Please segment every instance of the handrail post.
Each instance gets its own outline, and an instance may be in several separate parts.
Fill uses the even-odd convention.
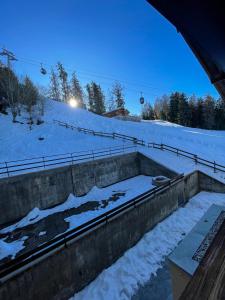
[[[92,149],[92,158],[94,162],[94,151]]]
[[[9,173],[8,166],[7,162],[5,162],[7,173],[7,174],[9,178]]]
[[[163,144],[161,142],[160,148],[163,152]]]
[[[177,147],[177,156],[179,156],[179,149]]]
[[[196,166],[198,162],[198,158],[196,154],[195,153],[194,158],[194,159]]]
[[[216,173],[216,164],[214,160],[214,173]]]
[[[45,161],[44,157],[42,157],[43,161],[43,165],[45,169]]]

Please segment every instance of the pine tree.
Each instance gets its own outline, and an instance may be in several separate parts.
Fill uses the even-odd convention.
[[[55,73],[53,69],[51,69],[50,82],[50,87],[49,94],[50,98],[54,99],[55,100],[60,101],[60,90],[58,77],[56,73]]]
[[[186,126],[190,125],[190,114],[189,107],[188,103],[187,98],[184,93],[179,93],[178,96],[178,107],[177,120],[178,124]]]
[[[78,102],[79,107],[84,108],[85,108],[84,97],[83,91],[78,79],[75,72],[72,75],[71,82],[70,87],[71,85],[71,93],[72,95]]]
[[[68,82],[68,75],[63,66],[62,63],[58,62],[57,67],[59,75],[59,77],[61,84],[61,89],[62,99],[64,102],[68,102],[70,94],[70,90]]]
[[[216,102],[215,109],[215,125],[216,129],[220,130],[224,130],[225,128],[225,101],[224,99],[220,99]]]
[[[204,107],[204,103],[202,98],[200,98],[197,100],[196,115],[197,125],[196,127],[200,128],[204,128],[204,111],[203,113],[204,108],[202,107]]]
[[[212,129],[215,128],[215,101],[213,97],[209,95],[207,95],[204,100],[204,107],[203,111],[204,119],[204,128],[208,129]]]
[[[153,120],[154,118],[154,112],[152,107],[150,103],[146,102],[143,107],[142,114],[142,119],[147,120]]]
[[[169,112],[169,118],[170,122],[177,123],[178,121],[178,113],[179,107],[178,109],[179,101],[180,94],[177,92],[170,94]]]
[[[104,102],[105,98],[101,88],[99,84],[98,86],[95,82],[92,81],[91,83],[86,86],[86,88],[88,93],[89,107],[90,111],[91,111],[97,114],[103,114],[105,111],[105,104]]]
[[[98,85],[94,83],[93,87],[94,95],[94,100],[95,98],[94,105],[95,113],[100,114],[100,115],[104,113],[105,111],[105,98],[102,90],[100,86],[101,85]]]
[[[125,106],[125,101],[123,93],[123,89],[122,85],[118,82],[115,82],[112,89],[112,95],[114,96],[114,100],[116,104],[116,106],[119,110],[119,108],[124,108]]]
[[[190,126],[195,128],[198,127],[197,109],[197,99],[195,95],[192,95],[189,99],[189,105],[190,121]]]
[[[86,89],[88,94],[88,102],[89,110],[93,112],[94,112],[94,96],[92,87],[92,83],[86,85]]]
[[[15,73],[10,69],[4,66],[0,66],[0,98],[5,100],[10,108],[12,114],[13,120],[13,122],[16,122],[16,118],[18,113],[19,97],[19,81]]]

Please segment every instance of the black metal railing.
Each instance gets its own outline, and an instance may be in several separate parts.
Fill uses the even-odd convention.
[[[25,253],[17,256],[17,257],[5,263],[0,266],[0,281],[6,276],[15,271],[23,267],[46,254],[61,246],[66,246],[69,241],[78,237],[89,231],[94,229],[101,224],[106,223],[112,218],[121,213],[133,207],[134,209],[139,204],[147,200],[151,197],[159,193],[164,191],[174,184],[181,180],[185,175],[181,174],[176,177],[172,179],[166,184],[162,186],[154,188],[114,208],[90,220],[75,228],[57,236],[49,241],[44,243]]]
[[[195,164],[200,164],[208,167],[213,169],[215,173],[217,171],[225,172],[225,166],[222,165],[217,163],[214,161],[212,161],[202,158],[196,154],[190,152],[174,147],[165,144],[149,143],[148,142],[148,147],[153,147],[151,148],[158,149],[164,151],[164,150],[167,151],[174,153],[178,156],[180,156],[191,159]]]
[[[54,123],[56,123],[61,126],[72,129],[73,130],[78,130],[78,131],[94,135],[95,136],[107,137],[115,139],[121,139],[125,141],[133,142],[135,144],[144,145],[145,143],[144,141],[135,137],[127,135],[121,134],[114,132],[110,133],[106,132],[96,131],[89,129],[84,128],[71,125],[65,122],[64,122],[57,120],[53,120]]]
[[[164,144],[160,144],[152,142],[148,143],[141,139],[135,137],[117,133],[115,132],[110,133],[106,132],[96,131],[89,129],[74,126],[62,121],[56,120],[52,120],[61,126],[96,136],[107,137],[114,139],[121,139],[124,141],[130,142],[134,145],[126,145],[102,149],[101,151],[93,150],[84,151],[62,154],[47,156],[32,158],[21,160],[4,162],[0,162],[0,177],[11,176],[19,174],[28,172],[32,170],[42,170],[48,168],[73,164],[83,161],[88,160],[101,158],[114,155],[123,153],[129,149],[135,146],[139,145],[149,147],[160,150],[174,153],[178,156],[181,156],[192,160],[196,164],[200,164],[210,168],[214,170],[214,172],[218,171],[225,172],[225,166],[221,165],[214,161],[212,161],[202,158],[196,154],[174,147]]]
[[[55,167],[71,165],[84,161],[94,160],[110,156],[117,155],[130,151],[134,151],[137,147],[134,145],[124,145],[120,146],[108,148],[104,148],[97,150],[90,150],[70,153],[62,154],[47,156],[39,157],[35,157],[27,159],[4,162],[0,163],[0,177],[11,176],[26,173],[30,171],[38,171]]]
[[[58,124],[67,128],[76,129],[76,130],[95,135],[98,135],[104,137],[117,138],[132,142],[135,144],[143,146],[151,147],[155,149],[163,150],[175,153],[178,156],[180,156],[188,158],[195,162],[195,164],[200,164],[208,167],[213,169],[215,173],[217,171],[225,172],[225,166],[222,165],[215,162],[216,161],[211,161],[200,157],[196,154],[174,147],[164,144],[160,144],[152,142],[148,143],[142,140],[135,137],[122,134],[115,133],[97,132],[93,130],[77,127],[71,125],[62,121],[54,120],[54,122]]]

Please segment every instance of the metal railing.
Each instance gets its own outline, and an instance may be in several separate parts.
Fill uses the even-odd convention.
[[[117,133],[115,132],[110,133],[106,132],[96,131],[89,129],[84,128],[71,125],[65,122],[64,122],[57,120],[53,120],[54,123],[56,123],[61,126],[72,129],[73,130],[77,130],[80,132],[82,132],[94,135],[95,136],[107,137],[115,139],[121,139],[125,141],[133,142],[135,144],[140,145],[144,145],[145,143],[144,141],[135,137]]]
[[[96,131],[89,129],[74,126],[62,121],[55,120],[53,121],[61,126],[96,136],[106,137],[114,139],[121,139],[124,141],[132,142],[134,144],[121,147],[122,146],[107,148],[105,148],[100,151],[93,150],[87,151],[75,152],[71,153],[47,156],[32,158],[21,160],[4,162],[0,163],[0,177],[11,176],[19,174],[28,172],[32,170],[42,170],[46,168],[50,168],[60,166],[68,165],[87,160],[95,159],[123,153],[129,149],[138,145],[149,147],[160,150],[174,153],[178,156],[181,156],[192,160],[196,164],[200,164],[210,168],[214,170],[214,172],[218,171],[225,172],[225,166],[209,160],[202,158],[195,154],[181,149],[164,144],[160,144],[152,142],[148,143],[143,140],[139,139],[135,137],[117,133],[115,132],[110,133],[106,132]]]
[[[195,164],[200,164],[208,167],[213,169],[215,173],[217,171],[225,172],[225,166],[222,165],[215,162],[216,161],[211,161],[200,157],[196,154],[187,151],[174,147],[164,144],[160,144],[152,142],[148,143],[142,140],[135,137],[116,133],[97,132],[93,130],[77,127],[70,125],[67,123],[61,121],[55,120],[53,121],[58,124],[67,128],[76,129],[76,130],[95,135],[98,135],[104,137],[117,138],[132,142],[137,145],[145,146],[150,147],[156,149],[163,150],[174,153],[178,156],[180,156],[188,158],[195,162]]]
[[[90,150],[70,153],[54,155],[49,156],[35,157],[27,159],[4,162],[0,162],[0,177],[8,176],[8,177],[29,172],[30,171],[40,171],[46,169],[62,166],[66,166],[75,164],[83,161],[87,161],[94,160],[110,156],[117,155],[130,151],[136,150],[136,145],[125,145],[121,146],[107,148],[103,148],[100,150]]]
[[[178,156],[180,156],[191,159],[195,164],[200,164],[208,167],[214,170],[214,172],[218,171],[225,172],[225,166],[222,165],[217,163],[214,161],[212,161],[202,158],[196,154],[190,152],[174,147],[165,144],[149,143],[148,142],[148,147],[153,147],[151,148],[158,149],[164,151],[164,150],[170,152],[174,153]]]
[[[131,208],[136,209],[137,205],[147,200],[152,196],[164,191],[174,184],[181,180],[185,175],[181,174],[176,177],[177,178],[172,179],[166,184],[162,186],[154,188],[114,208],[88,221],[77,227],[62,234],[57,236],[51,240],[42,244],[31,250],[26,252],[7,262],[0,266],[0,281],[6,276],[15,271],[23,267],[46,254],[61,246],[67,247],[67,243],[71,240],[76,238],[82,235],[90,230],[94,229],[101,224],[109,222],[112,218],[127,210]]]

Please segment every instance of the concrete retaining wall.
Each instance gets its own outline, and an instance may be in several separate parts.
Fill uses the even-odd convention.
[[[186,204],[187,201],[198,193],[200,192],[199,178],[199,174],[198,171],[195,171],[189,174],[184,177],[184,188],[185,202],[182,203],[180,200],[179,205],[183,205]]]
[[[15,299],[19,300],[30,299],[61,299],[59,300],[67,299],[75,293],[80,290],[91,281],[104,269],[108,267],[114,262],[128,249],[136,244],[142,237],[147,232],[154,226],[178,208],[179,202],[184,202],[184,180],[181,180],[168,188],[135,207],[133,207],[108,222],[101,225],[81,238],[69,244],[66,248],[60,249],[36,264],[7,281],[0,287],[0,299],[8,300]]]
[[[142,174],[154,176],[159,175],[163,175],[172,178],[176,173],[136,152],[127,154],[91,161],[70,166],[62,167],[6,178],[0,179],[0,203],[1,211],[4,211],[0,218],[0,226],[6,225],[7,223],[11,223],[23,217],[32,209],[36,207],[44,209],[60,204],[66,200],[70,193],[74,193],[78,196],[84,195],[95,185],[99,187],[104,187],[129,178]]]
[[[225,193],[225,184],[216,179],[213,178],[209,176],[204,173],[199,171],[199,181],[200,189],[203,190],[211,192],[221,193]]]
[[[179,174],[173,171],[168,168],[167,168],[159,163],[144,155],[140,153],[138,153],[138,157],[140,161],[140,164],[141,174],[149,176],[156,176],[161,175],[165,176],[169,178],[172,178],[178,175]]]

